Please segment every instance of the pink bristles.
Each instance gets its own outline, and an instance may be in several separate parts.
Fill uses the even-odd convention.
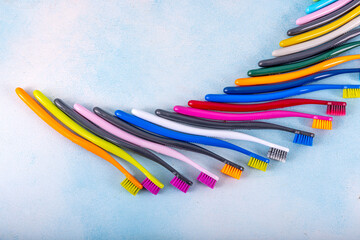
[[[199,176],[198,175],[197,180],[204,184],[213,189],[216,183],[216,180],[205,174],[206,173],[201,172]]]
[[[142,183],[141,183],[143,186],[145,188],[152,193],[152,194],[157,195],[160,190],[161,189],[157,186],[151,181],[147,178],[146,177]]]
[[[187,192],[190,186],[179,178],[175,176],[170,182],[170,184],[171,184],[175,187],[181,191],[185,193]]]
[[[329,115],[339,116],[343,116],[346,115],[346,103],[344,102],[330,102],[332,103],[328,105],[327,108],[326,114]]]

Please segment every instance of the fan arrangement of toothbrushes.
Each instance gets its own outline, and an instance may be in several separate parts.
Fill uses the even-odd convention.
[[[223,157],[207,149],[206,146],[222,148],[241,153],[241,158],[248,158],[248,166],[265,172],[271,159],[285,163],[290,148],[276,144],[276,139],[263,139],[241,132],[241,130],[276,130],[295,134],[293,143],[308,146],[313,146],[314,133],[287,126],[261,121],[282,118],[306,118],[313,119],[312,128],[332,130],[333,117],[316,114],[284,110],[288,107],[319,105],[327,105],[326,115],[342,116],[346,114],[347,102],[299,98],[288,98],[298,95],[308,95],[314,91],[343,89],[343,98],[360,98],[360,85],[344,84],[315,84],[313,83],[339,75],[354,73],[360,73],[360,68],[340,69],[330,69],[343,63],[360,59],[360,55],[343,55],[348,51],[356,49],[360,46],[360,41],[348,42],[360,34],[360,29],[355,29],[360,23],[360,0],[316,0],[306,10],[307,15],[298,19],[295,23],[299,26],[286,32],[290,37],[280,42],[281,49],[274,50],[272,54],[275,58],[262,60],[258,63],[259,69],[248,70],[248,78],[240,78],[235,81],[236,87],[225,87],[222,94],[209,94],[205,96],[205,101],[189,100],[188,107],[178,106],[173,107],[174,112],[157,109],[154,114],[133,108],[131,114],[117,109],[113,115],[96,106],[92,111],[79,104],[74,104],[73,108],[57,97],[53,102],[38,90],[33,91],[34,98],[21,88],[17,88],[16,92],[20,99],[43,120],[55,130],[73,142],[107,161],[119,170],[126,177],[120,184],[131,194],[136,195],[143,187],[156,196],[165,185],[144,166],[154,163],[164,168],[173,175],[170,184],[185,194],[193,184],[192,180],[176,169],[178,162],[172,166],[161,156],[166,156],[184,163],[200,172],[196,179],[201,183],[212,189],[220,177],[195,161],[177,150],[188,151],[207,156],[211,161],[216,160],[222,164],[221,173],[239,180],[244,168],[241,164]],[[240,146],[245,141],[262,147],[256,153]],[[140,155],[146,159],[140,162],[134,158],[133,153]],[[138,181],[140,172],[146,177],[142,182]],[[127,161],[128,170],[121,165],[121,161]],[[230,143],[226,139],[237,140],[236,144]],[[136,174],[129,173],[136,169]]]

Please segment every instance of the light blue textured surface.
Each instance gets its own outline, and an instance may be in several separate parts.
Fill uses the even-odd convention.
[[[218,162],[201,155],[184,153],[222,177],[213,191],[196,182],[186,195],[170,186],[171,174],[149,161],[134,155],[166,185],[157,197],[143,190],[134,198],[120,186],[123,176],[108,163],[75,145],[51,129],[20,101],[13,90],[19,85],[29,91],[39,89],[52,98],[59,97],[71,104],[78,102],[88,107],[99,106],[110,111],[120,108],[126,110],[133,107],[152,111],[158,108],[169,109],[176,104],[184,104],[191,99],[202,99],[206,93],[220,93],[223,87],[232,85],[235,78],[245,76],[247,70],[256,67],[258,61],[269,57],[289,28],[294,27],[295,20],[303,15],[306,7],[311,4],[311,0],[205,1],[63,1],[0,1],[0,104],[3,112],[0,116],[0,131],[2,135],[0,147],[0,239],[216,239],[360,239],[360,167],[359,138],[360,99],[348,99],[348,116],[335,118],[333,131],[312,130],[310,119],[285,119],[272,121],[316,133],[313,148],[292,144],[293,134],[274,131],[246,131],[290,148],[287,163],[271,162],[266,173],[247,168],[239,182],[223,175],[218,171],[223,167]],[[311,93],[303,97],[342,101],[340,90]],[[359,75],[352,74],[329,79],[323,83],[359,83]],[[173,159],[163,157],[195,181],[198,172]],[[244,166],[248,159],[233,151],[211,148]],[[292,109],[310,113],[325,114],[325,106],[303,106]],[[244,142],[243,146],[265,155],[267,148]],[[343,67],[359,67],[359,61],[354,61]],[[139,179],[144,178],[140,173],[134,172]],[[360,53],[358,48],[351,53]]]

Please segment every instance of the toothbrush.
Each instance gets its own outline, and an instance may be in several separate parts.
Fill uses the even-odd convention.
[[[339,85],[321,84],[318,85],[307,85],[281,91],[268,93],[250,95],[246,94],[242,95],[237,95],[215,94],[210,94],[206,95],[205,100],[212,102],[237,103],[255,102],[259,102],[275,100],[308,93],[321,90],[330,89],[343,89],[343,98],[360,98],[360,90],[359,92],[360,85]]]
[[[71,141],[98,156],[109,162],[127,177],[120,184],[130,193],[135,196],[143,187],[139,181],[133,176],[121,165],[109,154],[101,148],[94,144],[84,139],[73,133],[63,126],[47,113],[34,99],[21,88],[16,88],[16,93],[25,104],[32,110],[45,122],[55,130],[62,135],[67,138]]]
[[[54,102],[56,106],[73,120],[85,129],[91,132],[109,142],[117,146],[129,149],[157,163],[165,168],[175,175],[175,178],[171,181],[178,184],[174,186],[185,193],[193,183],[175,169],[170,165],[153,153],[146,149],[132,143],[119,138],[98,127],[85,118],[63,102],[63,101],[59,99],[55,99]]]
[[[121,119],[130,123],[131,124],[146,130],[153,133],[183,141],[190,142],[212,146],[225,148],[240,152],[241,153],[250,156],[250,160],[248,163],[249,166],[260,170],[265,171],[270,160],[240,147],[222,140],[217,139],[213,138],[194,135],[177,132],[157,125],[130,114],[124,112],[119,110],[118,109],[115,113],[116,116]]]
[[[266,68],[264,68],[249,70],[247,74],[252,77],[276,74],[293,71],[296,70],[310,66],[323,61],[337,56],[355,48],[359,46],[360,46],[360,41],[356,41],[358,42],[353,42],[346,44],[340,46],[330,50],[315,57],[311,58],[301,61],[284,65]]]
[[[281,41],[279,44],[282,47],[286,47],[313,39],[324,35],[328,33],[337,29],[350,21],[356,17],[359,16],[360,12],[360,6],[358,6],[350,12],[338,19],[326,25],[316,29],[297,35]]]
[[[149,149],[162,154],[182,161],[195,168],[201,172],[197,179],[202,183],[213,189],[216,183],[219,179],[219,177],[202,167],[193,161],[189,158],[177,151],[168,147],[155,143],[139,138],[124,131],[120,129],[99,117],[98,116],[82,106],[78,104],[74,104],[74,109],[80,114],[94,124],[103,129],[111,134],[116,136],[124,140],[145,148]],[[178,182],[177,176],[175,177],[174,182]],[[186,187],[186,192],[189,187],[188,183]],[[181,187],[184,183],[180,183]]]
[[[185,107],[179,106],[175,106],[174,109],[175,112],[186,115],[196,117],[216,120],[237,121],[247,121],[265,119],[281,118],[294,117],[309,118],[313,120],[312,128],[331,130],[332,128],[332,122],[333,118],[324,116],[303,113],[290,111],[283,111],[279,110],[275,111],[268,111],[252,113],[242,114],[223,113]]]
[[[327,106],[326,115],[342,116],[346,116],[346,102],[329,101],[310,99],[293,99],[286,99],[269,102],[254,104],[240,104],[218,103],[214,102],[198,101],[192,100],[188,102],[188,105],[193,108],[207,110],[223,111],[232,112],[250,112],[257,111],[270,110],[279,108],[283,108],[301,105],[306,105],[310,104],[323,105]]]
[[[244,168],[241,166],[213,152],[194,144],[169,138],[165,138],[158,135],[152,134],[149,133],[131,125],[124,121],[123,121],[116,117],[111,115],[103,110],[97,107],[96,106],[93,110],[95,114],[96,114],[103,119],[117,127],[121,129],[138,137],[167,146],[176,148],[201,154],[211,157],[225,164],[221,171],[223,173],[234,178],[239,179]]]
[[[260,130],[268,129],[284,131],[294,133],[295,135],[293,143],[300,144],[308,146],[313,146],[313,139],[315,134],[283,126],[275,124],[265,122],[253,121],[246,121],[234,122],[220,121],[210,120],[193,117],[188,116],[176,113],[166,111],[162,110],[157,110],[156,113],[157,115],[172,121],[188,124],[200,127],[205,127],[219,129],[238,130],[236,129],[257,130],[262,129]]]
[[[40,91],[36,90],[33,92],[35,97],[40,103],[45,108],[60,121],[76,133],[91,142],[92,142],[107,151],[127,161],[137,168],[147,177],[142,184],[145,188],[155,194],[162,188],[165,186],[149,172],[145,168],[126,152],[120,148],[104,140],[89,132],[80,126],[71,119],[59,109],[43,94]]]
[[[298,25],[302,25],[310,22],[314,20],[327,15],[341,8],[351,2],[353,0],[340,0],[333,3],[328,6],[324,7],[324,8],[307,15],[304,16],[296,20],[296,24]]]
[[[301,86],[310,83],[318,81],[334,76],[341,74],[348,73],[360,73],[360,68],[356,68],[352,69],[343,69],[331,70],[323,71],[300,78],[292,80],[279,83],[264,85],[245,86],[241,87],[227,87],[222,90],[226,94],[247,94],[262,93],[273,92],[292,88]]]
[[[285,162],[287,154],[290,150],[288,148],[266,141],[262,139],[251,136],[243,133],[224,130],[216,130],[205,128],[198,128],[189,126],[172,121],[168,120],[152,114],[139,110],[133,109],[132,113],[136,116],[153,123],[169,129],[185,133],[203,136],[210,137],[226,139],[230,139],[247,141],[257,143],[269,147],[268,156],[271,160],[275,160]],[[158,115],[161,110],[157,110],[154,112]]]
[[[333,58],[304,69],[292,72],[274,75],[262,76],[258,77],[246,78],[241,78],[236,80],[235,83],[236,85],[243,86],[269,84],[277,83],[292,80],[312,74],[341,64],[350,61],[360,59],[360,55],[351,55],[347,56],[344,56]]]
[[[360,15],[349,22],[337,29],[323,36],[301,43],[291,46],[279,49],[274,50],[271,54],[275,57],[282,56],[302,51],[306,50],[310,48],[318,46],[327,42],[346,33],[360,25]]]
[[[354,29],[336,38],[321,45],[317,47],[308,49],[303,51],[291,54],[270,59],[262,60],[258,62],[258,66],[261,67],[271,67],[281,65],[283,65],[307,59],[308,58],[315,56],[324,52],[331,49],[341,45],[345,43],[353,38],[357,37],[360,33],[360,29]]]
[[[287,34],[288,36],[292,36],[306,32],[315,29],[333,21],[337,19],[352,10],[356,7],[360,5],[360,1],[358,0],[353,0],[352,2],[329,14],[325,16],[319,18],[303,25],[296,27],[292,29],[288,30]]]
[[[313,4],[306,8],[306,13],[310,14],[311,13],[319,10],[320,9],[321,9],[335,2],[337,0],[321,0]]]

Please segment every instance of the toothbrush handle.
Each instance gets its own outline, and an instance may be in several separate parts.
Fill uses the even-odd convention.
[[[358,88],[359,85],[327,85],[314,85],[302,86],[277,92],[260,94],[254,95],[234,95],[214,94],[210,94],[206,95],[205,100],[213,102],[234,102],[232,103],[258,102],[274,100],[298,95],[326,89],[341,89],[354,87]]]
[[[245,112],[258,111],[269,110],[279,108],[284,108],[294,106],[310,104],[324,105],[328,105],[332,103],[331,101],[327,101],[311,99],[284,99],[270,102],[255,104],[240,104],[218,103],[214,102],[198,101],[192,100],[188,102],[188,105],[193,108],[199,109],[210,110],[220,111],[237,112]]]
[[[62,125],[52,117],[27,93],[21,88],[17,88],[16,91],[17,95],[45,122],[55,130],[62,135],[85,149],[102,158],[110,163],[120,171],[130,180],[135,183],[137,187],[142,188],[141,183],[134,177],[119,163],[109,154],[104,150],[96,145],[80,137],[69,130]]]
[[[197,143],[216,147],[220,147],[234,150],[242,153],[249,156],[254,157],[265,162],[269,162],[269,159],[260,156],[247,150],[235,145],[225,141],[213,138],[194,135],[187,134],[178,132],[164,128],[144,120],[140,118],[124,112],[123,111],[117,110],[115,113],[116,116],[121,119],[148,131],[154,133],[171,138],[187,142]]]
[[[80,114],[101,128],[114,135],[124,140],[141,147],[152,150],[165,155],[182,161],[192,166],[200,171],[204,172],[217,180],[219,179],[216,175],[211,173],[184,155],[177,151],[166,146],[151,142],[135,136],[118,128],[106,121],[96,115],[84,107],[78,104],[74,104],[74,109]],[[172,167],[170,166],[172,169],[171,171],[174,173],[179,173],[176,171],[174,172]],[[162,162],[160,163],[164,166]]]
[[[218,129],[232,130],[241,129],[257,130],[260,129],[268,129],[279,130],[293,133],[297,133],[308,136],[314,137],[314,133],[306,132],[299,130],[279,125],[266,122],[254,121],[239,121],[235,122],[223,121],[217,121],[199,118],[167,111],[158,109],[156,112],[157,115],[172,121],[183,123],[200,127],[204,127]]]
[[[321,17],[308,23],[302,25],[291,29],[287,31],[287,36],[292,36],[300,34],[317,28],[335,20],[349,12],[359,5],[360,5],[360,1],[354,0],[352,2],[331,13]]]
[[[165,138],[165,137],[149,133],[130,124],[106,112],[99,107],[95,107],[93,110],[96,114],[105,120],[109,122],[115,126],[123,130],[141,138],[154,142],[171,147],[177,148],[182,150],[191,151],[197,153],[206,155],[226,164],[237,165],[236,167],[243,170],[243,167],[234,163],[223,157],[215,153],[197,145],[190,143],[169,138]]]
[[[309,14],[321,9],[336,1],[337,0],[321,0],[313,4],[306,8],[306,13],[308,13]]]
[[[261,93],[277,91],[281,90],[288,89],[304,85],[308,83],[319,81],[327,78],[341,74],[348,73],[360,73],[360,68],[355,68],[353,69],[342,69],[323,71],[304,77],[298,79],[287,81],[282,83],[263,85],[246,86],[240,87],[227,87],[223,89],[224,93],[229,94],[244,94]]]
[[[283,73],[286,72],[294,71],[302,68],[307,67],[326,60],[337,56],[352,49],[356,48],[360,46],[360,41],[355,41],[357,42],[353,42],[342,45],[321,54],[305,60],[297,62],[279,66],[249,70],[248,72],[248,76],[253,76],[251,77]]]
[[[174,109],[175,112],[186,115],[195,117],[211,119],[216,120],[239,121],[255,120],[264,119],[280,118],[291,117],[298,117],[315,119],[326,120],[332,120],[332,117],[322,116],[297,112],[287,111],[270,111],[253,113],[243,114],[236,114],[216,112],[198,109],[188,108],[190,107],[175,106]]]
[[[340,0],[324,8],[310,14],[304,16],[296,20],[296,24],[298,25],[302,25],[310,22],[314,20],[327,15],[346,5],[347,4],[353,0]]]

